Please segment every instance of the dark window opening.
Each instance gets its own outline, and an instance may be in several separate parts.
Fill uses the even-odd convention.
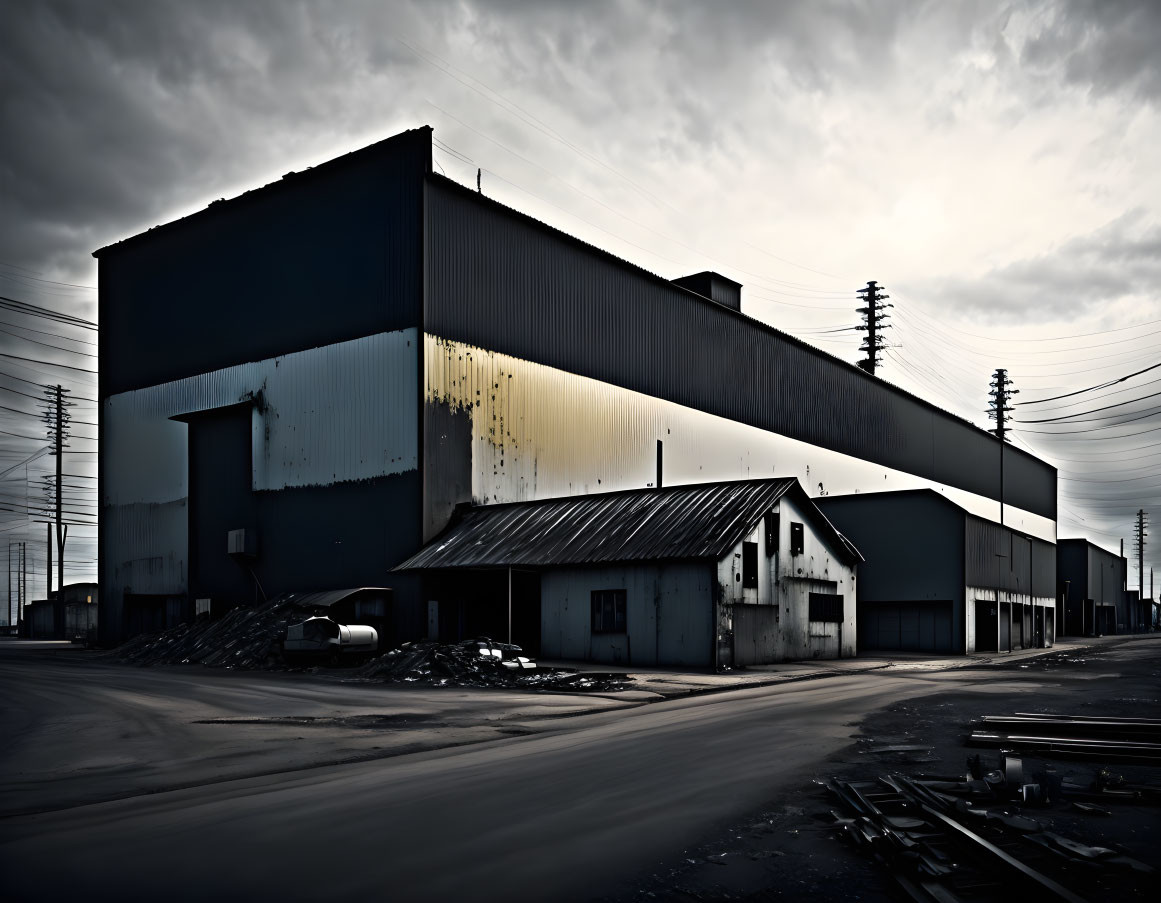
[[[757,542],[743,542],[743,552],[742,556],[743,566],[743,578],[742,582],[743,588],[758,588]]]
[[[810,592],[809,597],[809,620],[816,622],[826,622],[839,623],[843,622],[843,596],[839,594],[829,594]]]
[[[790,552],[791,556],[803,554],[804,549],[804,528],[802,523],[792,522],[790,526],[790,543],[791,547]]]
[[[626,591],[622,590],[600,590],[591,592],[592,628],[592,633],[626,633]]]
[[[771,511],[765,514],[764,519],[766,556],[772,556],[777,551],[779,544],[779,514]]]

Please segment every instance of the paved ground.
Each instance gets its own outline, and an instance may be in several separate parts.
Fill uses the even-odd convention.
[[[0,797],[0,895],[5,899],[173,900],[232,899],[407,899],[587,900],[661,891],[640,886],[650,874],[669,874],[684,851],[718,839],[735,824],[800,791],[852,750],[852,726],[905,700],[919,711],[971,693],[1029,706],[1069,684],[1089,692],[1117,680],[1116,647],[1110,645],[1108,674],[1038,667],[1035,658],[933,670],[929,663],[842,663],[824,677],[802,667],[771,673],[767,685],[736,688],[754,675],[694,675],[652,674],[677,697],[646,704],[641,699],[419,689],[343,683],[301,675],[244,674],[185,668],[136,669],[94,664],[75,654],[56,656],[0,641],[0,759],[3,793]],[[1145,638],[1128,645],[1161,654],[1161,638]],[[754,887],[778,876],[761,870],[742,880]]]

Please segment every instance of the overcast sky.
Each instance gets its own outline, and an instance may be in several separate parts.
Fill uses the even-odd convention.
[[[0,296],[95,320],[95,248],[421,123],[435,127],[437,170],[472,186],[479,166],[485,193],[667,277],[713,268],[744,283],[742,309],[849,361],[858,360],[858,334],[835,331],[856,323],[854,290],[872,278],[884,283],[896,306],[884,377],[984,427],[991,371],[1006,366],[1026,402],[1083,389],[1161,362],[1161,51],[1161,3],[1144,0],[905,2],[330,2],[13,2],[0,15]],[[1061,533],[1131,550],[1131,515],[1161,502],[1159,369],[1102,390],[1017,409],[1018,420],[1077,415],[1072,421],[1024,425],[1015,440],[1060,467]],[[92,353],[93,332],[0,309],[0,353],[94,369],[95,359],[45,345]],[[60,377],[82,397],[96,392],[93,374],[0,356],[0,387],[37,394],[36,384]],[[0,425],[0,473],[36,451],[40,427],[32,417],[4,410]],[[43,457],[0,481],[0,506],[11,506],[53,466]],[[78,507],[94,500],[79,489],[95,468],[94,455],[77,455],[65,468],[76,475]],[[70,545],[71,578],[96,556],[93,543]],[[24,538],[23,515],[0,510],[0,536]],[[35,402],[5,390],[4,407],[32,411]],[[43,526],[27,534],[43,555]],[[81,403],[77,420],[96,420]]]

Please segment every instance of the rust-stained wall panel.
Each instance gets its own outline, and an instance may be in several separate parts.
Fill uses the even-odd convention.
[[[664,485],[795,475],[812,497],[873,490],[936,489],[972,513],[989,518],[999,517],[999,505],[989,499],[757,427],[541,364],[425,334],[423,356],[425,396],[424,476],[427,485],[425,541],[441,529],[454,501],[485,503],[517,501],[652,486],[657,478],[657,442],[663,443]],[[1054,540],[1054,521],[1007,506],[1008,520],[1025,532]],[[464,479],[465,456],[470,454],[470,484]]]

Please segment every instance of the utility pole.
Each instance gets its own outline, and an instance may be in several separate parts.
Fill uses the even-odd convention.
[[[63,449],[68,447],[65,442],[69,435],[68,426],[71,417],[66,408],[73,406],[65,397],[70,393],[59,385],[45,387],[45,394],[48,398],[48,404],[42,418],[47,428],[48,438],[52,445],[51,453],[56,457],[55,506],[55,515],[58,577],[57,582],[58,592],[64,588],[64,548],[68,529],[62,523]]]
[[[991,399],[988,411],[990,418],[996,420],[997,426],[993,432],[1000,440],[1000,524],[1004,525],[1004,500],[1005,496],[1004,473],[1004,446],[1009,440],[1007,436],[1006,415],[1012,410],[1009,403],[1011,395],[1018,394],[1018,390],[1011,388],[1011,382],[1005,368],[997,368],[991,381],[989,395]]]
[[[26,584],[26,542],[21,541],[19,545],[18,572],[18,635],[23,622],[23,610],[27,601],[26,596],[27,587]]]
[[[880,330],[890,328],[890,324],[880,322],[890,317],[884,310],[894,305],[884,303],[891,296],[881,293],[882,287],[875,281],[868,281],[867,286],[856,291],[860,301],[866,306],[855,309],[863,318],[863,323],[859,328],[867,333],[859,350],[868,354],[866,358],[858,362],[858,366],[873,376],[877,366],[881,363],[879,355],[886,345]]]
[[[1019,390],[1011,388],[1012,384],[1005,368],[997,368],[991,381],[989,395],[991,399],[988,411],[990,418],[996,420],[997,425],[993,432],[997,437],[1004,441],[1010,441],[1007,436],[1008,427],[1006,425],[1007,415],[1012,409],[1010,403],[1011,396],[1019,393]]]
[[[1143,560],[1147,534],[1146,529],[1148,525],[1147,516],[1143,509],[1138,509],[1134,534],[1134,538],[1138,561],[1139,591],[1137,609],[1141,608],[1140,600],[1146,599],[1143,591],[1144,579]],[[1130,621],[1135,624],[1135,616]]]

